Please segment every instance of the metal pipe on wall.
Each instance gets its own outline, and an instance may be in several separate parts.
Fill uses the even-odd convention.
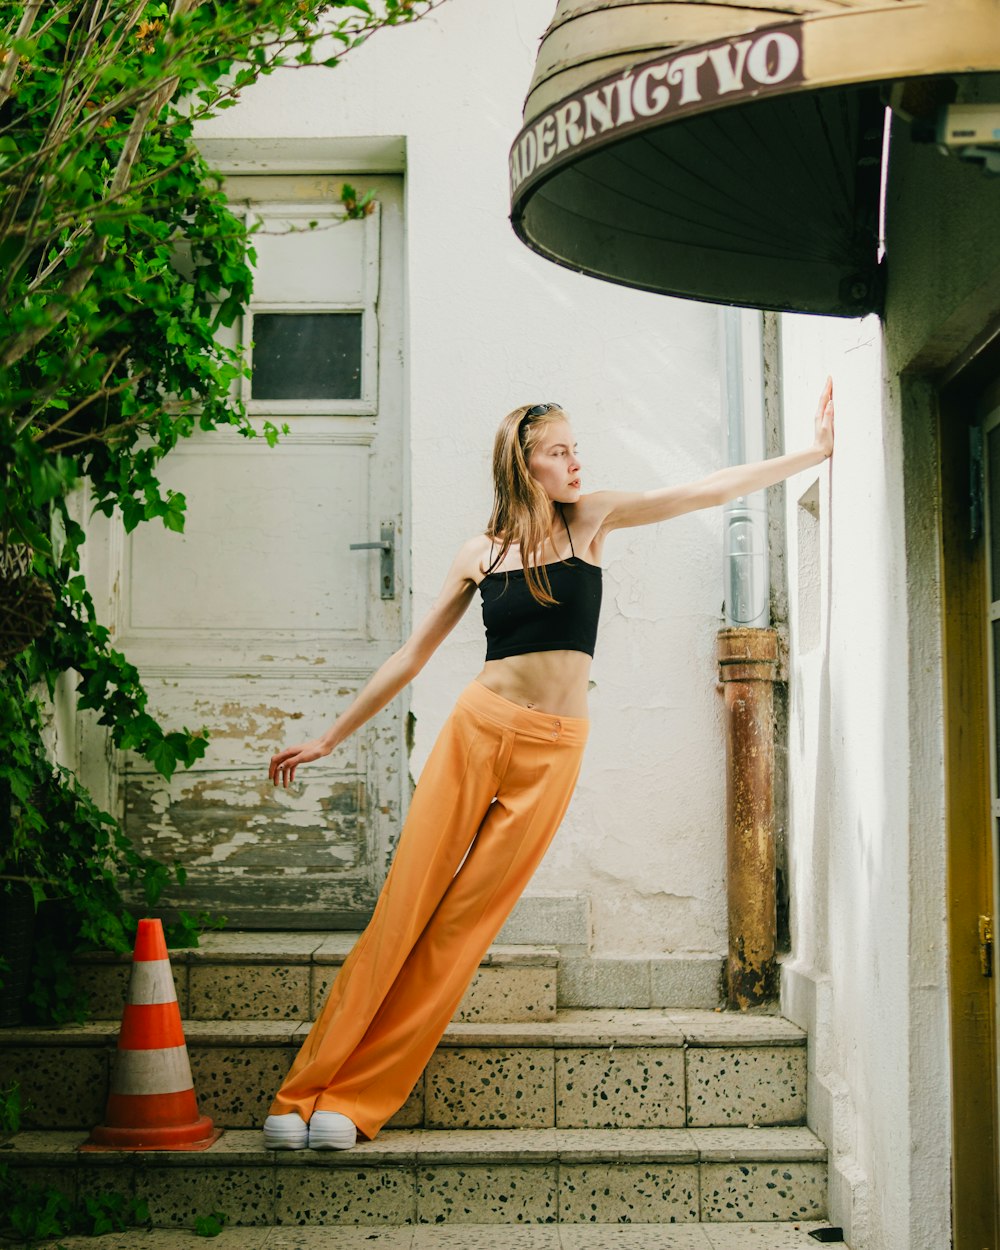
[[[741,1010],[768,1002],[776,996],[778,985],[776,954],[776,887],[774,821],[774,734],[773,687],[778,671],[777,632],[772,629],[722,629],[718,635],[719,674],[725,696],[726,724],[727,890],[729,945],[725,980],[728,1005]]]
[[[778,643],[776,630],[770,629],[768,525],[764,491],[728,502],[724,510],[724,595],[726,626],[718,635],[719,676],[726,700],[727,890],[729,946],[725,980],[728,1006],[742,1010],[771,1000],[777,991],[776,936],[776,883],[774,825],[774,718],[773,687],[778,675]],[[727,465],[762,459],[765,454],[762,318],[758,311],[723,308],[720,329]]]
[[[721,309],[721,333],[725,462],[728,466],[764,459],[766,442],[764,408],[763,357],[763,319],[759,310]],[[724,507],[724,600],[727,627],[766,628],[770,623],[767,507],[765,491],[731,500]]]

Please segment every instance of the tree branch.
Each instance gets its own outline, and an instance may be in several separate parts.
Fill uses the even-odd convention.
[[[107,384],[110,376],[128,353],[130,349],[127,345],[113,357],[102,378],[100,389],[86,397],[64,413],[38,430],[33,436],[33,441],[37,442],[47,437],[54,431],[65,425],[79,413],[103,398],[109,398],[130,388],[142,377],[148,374],[147,369],[130,376],[120,383],[110,388]],[[30,421],[26,420],[18,425],[16,432],[20,433]]]
[[[124,438],[126,430],[151,422],[169,410],[162,408],[132,416],[114,424],[99,432],[90,431],[54,445],[49,450],[53,454],[67,450],[85,443],[101,442],[110,446]],[[74,431],[65,431],[70,435]]]
[[[0,108],[10,96],[17,67],[20,59],[13,49],[8,49],[0,77]],[[21,18],[15,37],[15,41],[27,38],[41,7],[42,0],[28,0]]]
[[[15,336],[0,354],[0,367],[9,368],[47,337],[67,316],[73,302],[87,286],[95,270],[104,260],[107,250],[106,237],[94,235],[80,262],[55,294],[56,306],[45,320]],[[142,139],[150,119],[171,99],[180,81],[174,77],[155,89],[138,105],[123,146],[108,192],[109,198],[119,197],[128,185]],[[175,0],[171,21],[187,12],[198,0]]]

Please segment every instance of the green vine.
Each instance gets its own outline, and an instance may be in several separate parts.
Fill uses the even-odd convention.
[[[147,1201],[131,1198],[120,1192],[107,1190],[88,1194],[76,1200],[56,1186],[24,1182],[23,1174],[3,1163],[0,1167],[0,1207],[5,1213],[5,1222],[11,1233],[22,1243],[33,1245],[41,1241],[72,1234],[91,1236],[120,1232],[139,1225],[151,1226],[150,1212]]]
[[[75,1200],[56,1186],[24,1182],[24,1175],[6,1163],[0,1163],[0,1237],[16,1236],[19,1242],[33,1245],[40,1241],[75,1233],[93,1236],[124,1230],[141,1225],[151,1226],[150,1208],[144,1200],[131,1199],[119,1192],[106,1190],[88,1194]],[[20,1086],[17,1082],[6,1088],[0,1088],[0,1143],[19,1132],[24,1111]],[[196,1217],[192,1232],[199,1236],[212,1237],[219,1235],[230,1216],[218,1211]]]
[[[143,757],[165,778],[203,757],[208,740],[203,727],[164,727],[149,712],[141,678],[100,620],[81,568],[81,507],[120,518],[126,532],[152,520],[182,532],[187,501],[158,481],[159,464],[183,438],[224,428],[274,444],[282,432],[272,424],[254,425],[239,398],[243,355],[219,340],[250,300],[254,255],[251,234],[193,143],[195,123],[235,104],[241,91],[281,66],[331,66],[380,27],[405,21],[434,6],[430,0],[168,0],[30,0],[4,7],[0,22],[0,903],[27,889],[35,905],[59,899],[60,917],[37,941],[32,1002],[39,1019],[81,1019],[84,1008],[69,972],[73,952],[94,947],[127,951],[136,926],[120,891],[138,886],[151,907],[171,877],[183,885],[183,870],[138,854],[117,823],[50,754],[45,712],[61,674],[73,675],[78,708],[93,710],[115,748]],[[207,918],[182,915],[167,937],[173,945],[194,943]],[[372,196],[344,187],[345,216],[371,211]]]
[[[154,906],[172,874],[183,886],[185,869],[178,863],[171,870],[157,860],[139,855],[115,819],[101,809],[67,769],[52,764],[45,753],[37,699],[32,698],[27,658],[19,657],[5,671],[6,684],[0,698],[0,733],[13,750],[0,764],[0,785],[10,797],[10,833],[4,844],[3,880],[30,890],[36,908],[45,900],[62,900],[61,922],[42,930],[35,940],[29,1000],[37,1020],[55,1023],[85,1019],[87,1002],[72,977],[71,956],[85,949],[108,949],[124,953],[132,948],[137,922],[123,904],[121,890],[124,884],[140,887],[147,906]],[[179,921],[167,927],[167,940],[172,947],[197,945],[199,924],[219,924],[204,915],[196,919],[182,913]]]
[[[19,1132],[25,1108],[23,1103],[20,1083],[16,1081],[6,1088],[0,1087],[0,1142]]]

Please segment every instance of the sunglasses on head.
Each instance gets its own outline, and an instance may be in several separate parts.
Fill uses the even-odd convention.
[[[530,407],[524,414],[525,419],[539,417],[547,413],[551,410],[557,409],[561,410],[561,405],[556,403],[541,403]]]

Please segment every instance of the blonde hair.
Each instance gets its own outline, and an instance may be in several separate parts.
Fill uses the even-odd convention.
[[[543,604],[556,604],[545,568],[538,564],[529,565],[529,556],[537,557],[546,541],[552,539],[553,503],[544,489],[530,473],[527,463],[547,424],[566,419],[565,411],[554,405],[540,415],[528,417],[529,410],[540,405],[524,405],[512,411],[502,420],[494,442],[493,459],[494,502],[486,533],[490,539],[499,542],[500,548],[491,565],[499,565],[512,545],[518,542],[527,586],[533,598]]]

